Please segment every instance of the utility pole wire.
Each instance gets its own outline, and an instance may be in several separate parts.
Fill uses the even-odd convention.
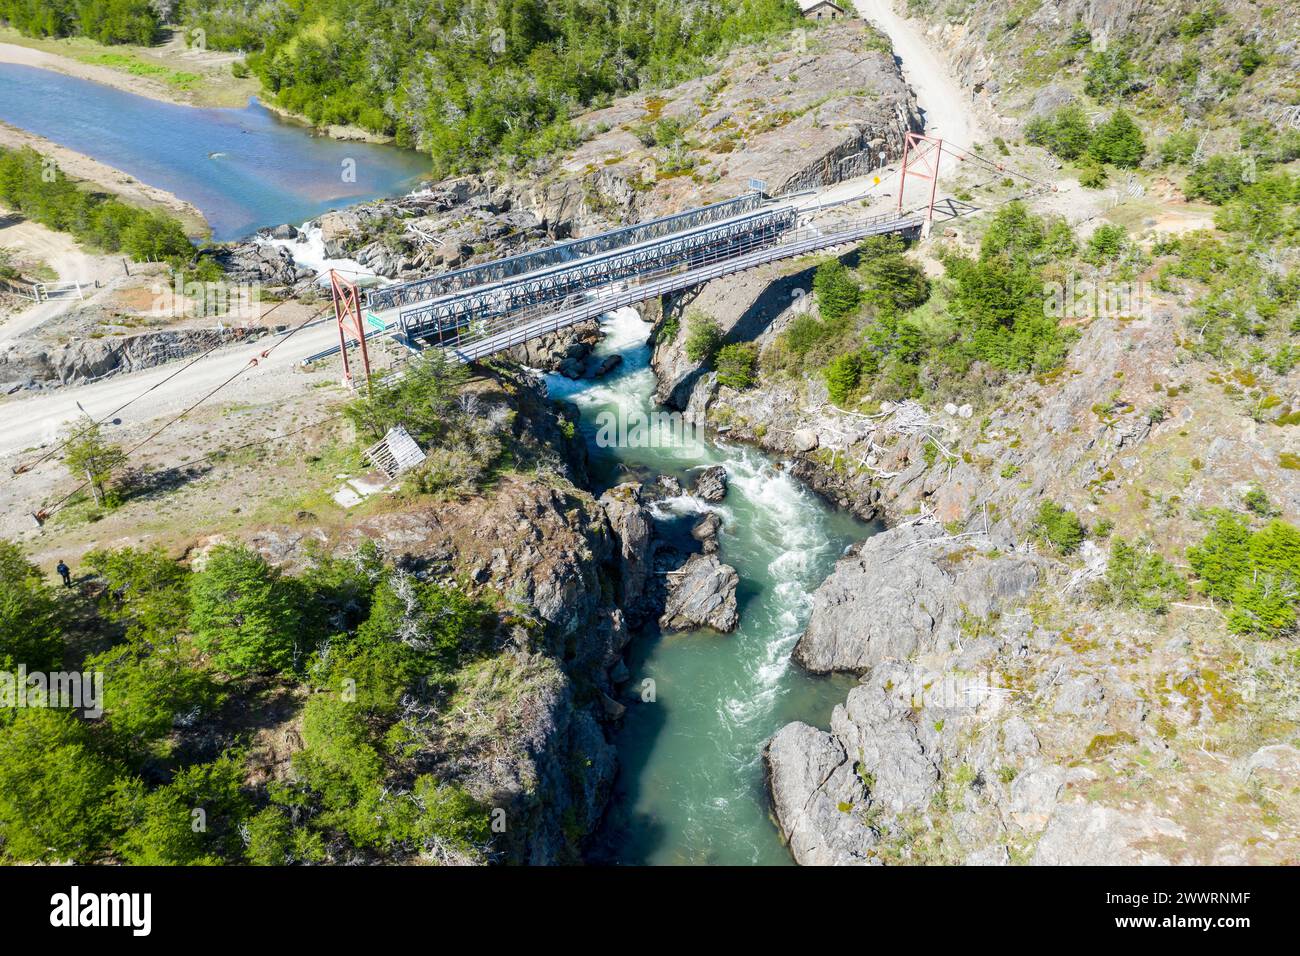
[[[209,349],[196,356],[180,368],[176,369],[172,374],[155,382],[141,393],[114,408],[100,419],[91,418],[91,423],[77,433],[72,434],[39,458],[13,467],[12,472],[6,480],[11,481],[23,473],[30,471],[41,463],[54,457],[84,434],[97,425],[101,425],[126,408],[134,405],[155,389],[167,384],[187,369],[206,358],[218,349],[225,347],[226,342],[218,342]],[[260,315],[263,320],[278,308],[297,299],[295,294],[286,299],[282,299]],[[326,272],[318,272],[312,278],[312,285]],[[316,317],[324,315],[330,310],[325,310],[317,313]]]
[[[233,374],[182,411],[159,427],[144,439],[131,447],[119,457],[119,463],[125,460],[140,449],[154,440],[163,432],[251,369],[256,367],[281,345],[317,318],[325,313],[323,311],[309,317],[268,348],[252,358]],[[70,499],[86,487],[87,482],[83,482],[49,506],[36,511],[33,516],[39,524],[43,524],[45,520]]]

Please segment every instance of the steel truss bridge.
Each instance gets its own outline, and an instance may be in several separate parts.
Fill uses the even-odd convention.
[[[758,192],[516,256],[369,292],[364,308],[367,332],[390,334],[412,350],[436,345],[461,362],[474,361],[626,306],[687,289],[761,265],[853,243],[873,235],[900,234],[915,239],[927,221],[924,213],[891,213],[818,226],[809,221],[809,212],[788,201],[769,200]]]

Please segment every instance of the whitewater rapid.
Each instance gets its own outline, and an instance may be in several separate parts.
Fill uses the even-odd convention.
[[[598,485],[670,475],[680,480],[686,492],[651,504],[655,519],[687,528],[705,511],[716,511],[722,519],[720,559],[738,569],[741,624],[730,636],[703,632],[643,636],[633,642],[631,686],[650,678],[658,689],[655,703],[632,702],[619,739],[622,773],[598,858],[614,862],[679,863],[785,863],[790,861],[768,817],[761,762],[763,742],[791,718],[826,725],[832,705],[843,698],[842,682],[809,677],[788,660],[806,622],[813,593],[847,545],[871,532],[866,526],[833,511],[768,457],[748,446],[703,440],[681,447],[601,447],[593,441],[600,414],[650,415],[656,383],[647,342],[652,328],[633,309],[624,309],[605,317],[598,354],[620,353],[624,361],[613,373],[594,381],[573,381],[554,373],[545,376],[549,395],[578,406]],[[712,505],[689,494],[697,471],[717,463],[726,469],[730,488],[725,501]]]

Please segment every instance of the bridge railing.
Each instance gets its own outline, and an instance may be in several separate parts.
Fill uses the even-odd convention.
[[[579,259],[670,235],[697,226],[716,222],[757,209],[764,201],[762,194],[754,192],[704,206],[508,257],[369,292],[367,307],[372,311],[382,311],[423,302],[437,297],[520,276],[554,265]]]
[[[765,242],[759,237],[750,237],[735,247],[712,249],[697,257],[684,259],[638,275],[636,283],[616,284],[593,292],[579,292],[547,304],[520,309],[508,315],[468,323],[452,328],[440,328],[424,339],[431,344],[450,349],[467,359],[479,358],[626,305],[778,259],[808,254],[877,234],[920,231],[921,219],[891,213],[836,223],[826,227],[805,226],[787,231],[778,243]]]
[[[792,205],[754,212],[718,223],[704,225],[624,249],[610,251],[495,284],[427,302],[399,312],[398,320],[403,334],[409,337],[421,336],[459,327],[473,321],[487,321],[528,308],[551,305],[573,295],[617,282],[634,280],[669,264],[704,260],[708,256],[762,244],[775,244],[797,224],[798,212]]]

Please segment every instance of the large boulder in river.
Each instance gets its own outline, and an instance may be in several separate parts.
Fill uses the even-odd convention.
[[[720,502],[725,498],[728,487],[728,482],[726,470],[722,465],[715,465],[704,469],[697,478],[694,490],[696,496],[708,502]]]
[[[716,555],[694,554],[679,571],[670,572],[670,584],[663,614],[660,619],[660,626],[669,630],[689,630],[706,626],[724,633],[734,630],[738,623],[736,590],[740,579],[735,569],[719,561]]]
[[[952,538],[936,525],[910,525],[886,531],[867,540],[855,556],[842,559],[815,594],[810,620],[791,657],[814,674],[838,671],[862,672],[886,660],[906,660],[918,651],[943,650],[956,644],[963,618],[987,619],[1010,601],[1025,597],[1038,581],[1037,560],[1033,556],[997,553],[983,536]]]
[[[640,483],[628,482],[610,489],[601,496],[599,502],[606,515],[618,545],[617,565],[619,573],[617,596],[619,605],[628,612],[637,608],[644,598],[650,573],[652,525],[649,513],[642,503]]]
[[[701,544],[703,553],[708,554],[716,553],[719,549],[720,545],[718,537],[722,524],[722,519],[715,511],[709,511],[692,526],[691,533],[692,537]]]
[[[796,861],[804,865],[835,865],[868,863],[867,853],[877,842],[876,832],[859,816],[869,807],[869,795],[841,743],[832,735],[801,722],[789,723],[770,739],[764,750],[764,761],[777,822]]]

